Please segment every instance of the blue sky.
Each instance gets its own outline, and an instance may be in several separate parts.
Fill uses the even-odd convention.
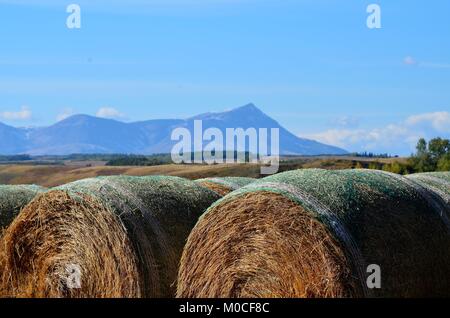
[[[159,118],[182,118],[204,112],[225,110],[252,102],[295,134],[340,146],[352,151],[370,151],[409,155],[418,137],[450,136],[450,2],[446,0],[424,1],[382,0],[163,0],[97,0],[0,0],[0,121],[15,126],[40,126],[50,124],[71,114],[83,113],[129,121]],[[366,27],[366,7],[372,3],[380,4],[382,11],[382,29],[372,30]],[[82,28],[77,30],[66,28],[66,6],[72,3],[80,4]]]

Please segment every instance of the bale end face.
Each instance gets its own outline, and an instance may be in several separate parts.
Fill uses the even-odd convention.
[[[343,249],[323,224],[313,218],[311,214],[292,201],[278,194],[263,191],[244,195],[238,200],[226,201],[207,212],[194,229],[185,248],[181,262],[178,280],[177,296],[191,298],[215,297],[224,298],[232,297],[281,298],[324,297],[350,297],[356,294],[355,281],[351,276],[349,261]]]
[[[224,185],[223,185],[216,183],[205,181],[201,181],[203,182],[199,182],[198,184],[211,190],[215,192],[219,195],[221,196],[225,196],[233,191],[234,190],[230,188]]]
[[[120,222],[113,214],[96,200],[88,196],[81,196],[75,199],[63,191],[53,191],[38,197],[28,205],[5,232],[0,248],[0,265],[2,269],[0,280],[0,297],[43,297],[48,298],[71,297],[97,297],[101,298],[120,297],[139,297],[139,276],[134,255],[125,231]]]

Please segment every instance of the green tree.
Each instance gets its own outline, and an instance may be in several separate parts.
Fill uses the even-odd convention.
[[[413,168],[414,172],[426,172],[435,171],[436,166],[433,163],[429,154],[427,153],[420,156],[414,156],[409,159],[408,162]]]
[[[440,170],[448,171],[448,163],[450,151],[450,140],[446,139],[438,138],[431,139],[428,143],[424,138],[420,138],[418,142],[416,148],[417,152],[409,159],[408,163],[412,168],[413,172],[424,172]]]
[[[450,171],[450,153],[446,153],[445,155],[440,158],[437,164],[437,170],[440,171]]]
[[[402,164],[398,162],[392,162],[394,163],[384,165],[383,168],[384,171],[386,171],[398,174],[404,174],[408,172],[406,167]]]
[[[418,141],[416,148],[417,152],[417,154],[416,154],[418,157],[423,155],[427,154],[427,143],[425,139],[424,138],[420,138]]]
[[[368,169],[376,170],[380,170],[381,169],[381,165],[377,162],[371,162],[368,167]]]
[[[428,145],[428,150],[431,157],[431,158],[437,162],[442,157],[446,154],[450,152],[450,141],[447,139],[437,138],[431,139]]]

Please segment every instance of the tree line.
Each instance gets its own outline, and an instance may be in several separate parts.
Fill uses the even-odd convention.
[[[443,171],[450,171],[450,139],[434,138],[427,142],[424,138],[420,138],[416,146],[416,152],[410,156],[405,162],[397,161],[385,164],[377,162],[372,163],[369,165],[369,169],[379,169],[400,174],[407,174],[424,172]]]

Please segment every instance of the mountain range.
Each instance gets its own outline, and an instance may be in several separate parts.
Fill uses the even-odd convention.
[[[204,130],[212,127],[219,128],[225,136],[225,128],[270,128],[279,128],[280,138],[280,154],[285,155],[293,154],[300,155],[328,155],[347,154],[345,150],[307,139],[299,138],[284,128],[276,121],[264,113],[253,104],[249,104],[229,111],[218,113],[207,113],[186,119],[170,119],[152,120],[128,123],[85,115],[75,115],[47,127],[31,128],[17,128],[0,123],[0,154],[6,155],[17,154],[44,155],[56,155],[106,153],[143,154],[170,153],[173,146],[176,142],[171,140],[171,134],[174,129],[181,127],[193,131],[194,120],[202,120]]]

